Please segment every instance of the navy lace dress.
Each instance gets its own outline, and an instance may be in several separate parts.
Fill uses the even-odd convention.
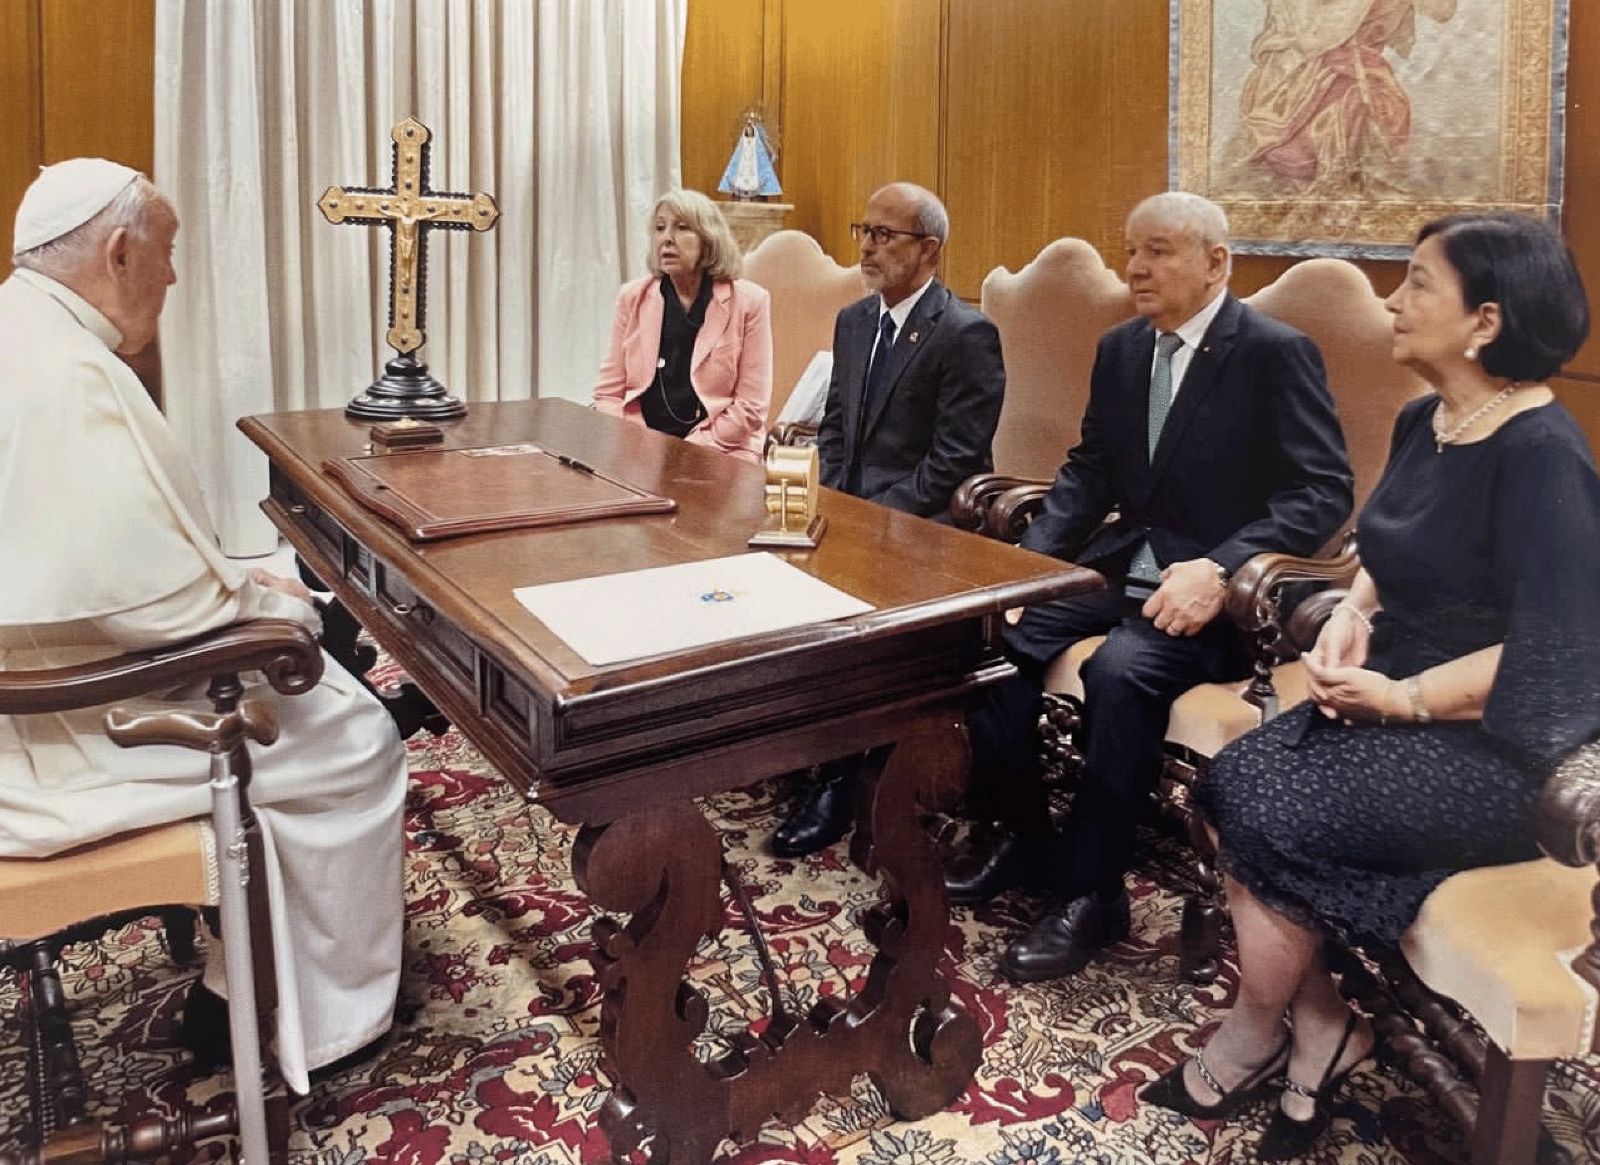
[[[1505,647],[1482,721],[1347,727],[1300,705],[1218,753],[1198,798],[1220,833],[1223,867],[1269,905],[1302,922],[1319,922],[1355,935],[1397,940],[1434,887],[1458,870],[1534,858],[1532,804],[1544,778],[1566,752],[1600,735],[1600,482],[1584,435],[1565,408],[1556,403],[1518,413],[1484,441],[1435,449],[1431,423],[1438,399],[1430,396],[1405,406],[1396,422],[1388,466],[1358,521],[1359,550],[1381,598],[1367,665],[1397,679],[1500,642]]]

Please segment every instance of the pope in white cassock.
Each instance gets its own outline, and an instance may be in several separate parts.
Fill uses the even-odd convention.
[[[135,353],[152,340],[173,272],[170,255],[178,223],[172,207],[142,174],[106,160],[76,159],[43,169],[18,208],[13,247],[16,270],[0,291],[0,669],[58,666],[184,640],[238,620],[287,617],[318,631],[318,616],[299,582],[239,567],[220,553],[195,476],[162,417],[118,352]],[[285,1078],[297,1092],[309,1091],[308,1073],[372,1042],[391,1024],[402,960],[402,814],[406,778],[405,751],[383,706],[331,659],[321,683],[305,696],[281,698],[258,676],[245,694],[275,703],[282,726],[279,742],[254,752],[252,796],[264,834],[280,1001],[277,1048]],[[174,747],[117,748],[101,732],[102,708],[62,714],[0,718],[0,856],[41,856],[125,830],[209,813],[206,755]],[[204,983],[220,991],[222,962],[213,942]],[[198,710],[210,707],[200,692],[182,692]]]

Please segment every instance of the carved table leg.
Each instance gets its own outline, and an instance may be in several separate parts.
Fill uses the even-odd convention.
[[[596,962],[604,993],[601,1027],[605,1069],[615,1087],[599,1119],[616,1155],[647,1145],[651,1161],[687,1165],[708,1162],[722,1138],[749,1139],[769,1116],[799,1120],[822,1093],[846,1093],[855,1074],[868,1072],[898,1116],[916,1118],[940,1111],[964,1091],[982,1055],[978,1025],[953,1001],[940,969],[949,909],[935,848],[920,826],[920,814],[953,804],[966,770],[966,737],[954,715],[923,715],[896,747],[880,777],[865,792],[853,856],[885,881],[887,901],[862,920],[877,950],[862,993],[843,1003],[825,999],[796,1026],[735,1039],[736,1052],[712,1064],[695,1059],[691,1045],[709,1017],[707,1001],[683,979],[700,937],[720,931],[724,915],[719,886],[721,847],[715,832],[691,805],[674,806],[581,831],[573,858],[578,884],[599,907],[633,915],[624,927],[608,917],[595,924]]]

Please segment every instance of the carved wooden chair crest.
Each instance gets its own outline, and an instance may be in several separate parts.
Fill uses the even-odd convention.
[[[857,266],[840,267],[812,237],[798,230],[781,230],[767,237],[745,256],[744,277],[766,289],[770,295],[773,338],[773,390],[769,411],[769,425],[775,426],[792,390],[816,352],[831,349],[835,318],[842,308],[868,294]],[[775,434],[781,443],[790,443],[795,434]]]
[[[276,737],[275,713],[265,703],[243,701],[238,672],[262,671],[276,690],[289,696],[310,690],[320,679],[324,659],[314,637],[293,622],[264,620],[231,626],[176,647],[124,655],[85,665],[34,671],[0,671],[0,715],[27,715],[86,708],[207,680],[214,712],[106,713],[107,731],[124,748],[162,743],[211,753],[212,815],[121,834],[50,857],[0,859],[0,962],[23,977],[24,1028],[29,1044],[33,1144],[0,1153],[0,1165],[36,1165],[48,1161],[117,1162],[171,1157],[212,1136],[239,1137],[247,1160],[287,1162],[287,1097],[270,1050],[275,1027],[276,985],[260,833],[249,807],[247,740],[266,745]],[[55,965],[61,949],[151,914],[163,918],[174,958],[188,962],[194,955],[192,907],[218,907],[225,941],[235,1084],[233,1104],[129,1121],[95,1119],[70,1022],[70,1004]]]

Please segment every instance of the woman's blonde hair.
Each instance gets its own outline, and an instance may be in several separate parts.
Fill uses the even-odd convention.
[[[653,235],[655,218],[663,209],[687,222],[701,241],[700,269],[713,280],[738,278],[742,271],[742,253],[721,211],[707,196],[695,190],[677,189],[666,192],[657,200],[647,219],[647,232]],[[654,245],[649,250],[648,264],[651,275],[661,275]]]

